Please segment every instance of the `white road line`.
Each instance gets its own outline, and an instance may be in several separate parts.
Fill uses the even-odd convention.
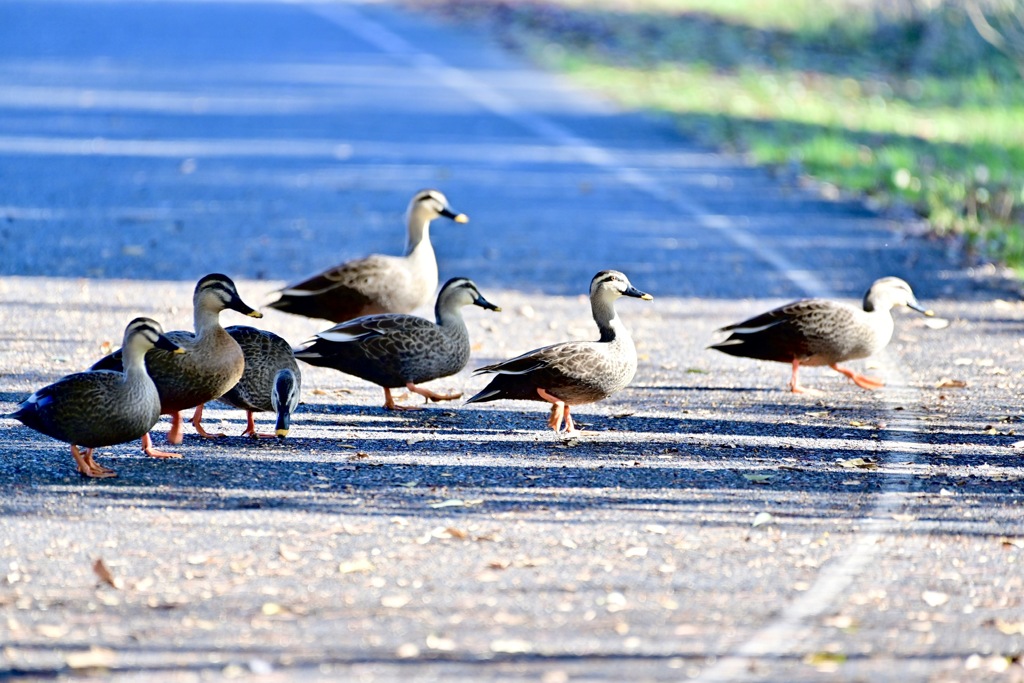
[[[461,94],[490,112],[514,122],[550,143],[572,150],[579,159],[607,172],[621,181],[691,217],[702,227],[716,232],[738,247],[762,259],[807,295],[832,297],[836,294],[815,275],[798,267],[785,254],[759,243],[756,237],[725,217],[711,214],[699,201],[676,194],[646,173],[622,165],[613,153],[545,118],[520,108],[514,101],[464,70],[451,66],[436,56],[423,52],[400,36],[367,17],[351,3],[310,7],[311,11],[347,30],[392,56],[405,60],[425,78],[437,81]],[[865,518],[851,548],[840,558],[824,567],[811,587],[786,605],[779,615],[727,655],[721,657],[695,680],[704,682],[749,680],[758,676],[750,670],[750,659],[777,658],[799,650],[813,628],[811,620],[832,609],[854,579],[868,567],[879,551],[880,541],[893,525],[892,515],[903,506],[904,483],[888,487],[877,495],[869,517]],[[887,375],[897,385],[878,395],[889,415],[889,427],[911,438],[915,431],[913,421],[892,408],[914,404],[918,392],[908,387],[896,363],[886,354],[880,354],[878,359]]]

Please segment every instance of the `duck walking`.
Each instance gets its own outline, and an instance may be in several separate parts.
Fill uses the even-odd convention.
[[[93,449],[127,442],[146,434],[160,418],[160,399],[156,386],[148,374],[144,360],[148,350],[159,349],[170,354],[184,354],[184,350],[165,336],[159,324],[152,319],[140,317],[131,321],[125,331],[123,341],[123,371],[98,370],[72,374],[38,390],[22,402],[16,411],[8,415],[33,429],[70,445],[71,453],[81,474],[93,478],[116,477],[115,471],[97,463],[93,456]]]
[[[333,368],[379,385],[383,388],[385,397],[384,409],[393,410],[412,409],[395,404],[391,394],[391,388],[404,387],[433,401],[456,400],[461,394],[441,395],[416,385],[424,382],[454,374],[466,367],[470,354],[469,335],[460,309],[470,304],[494,311],[502,310],[485,299],[471,280],[459,277],[446,282],[438,296],[435,307],[436,323],[413,315],[389,314],[364,317],[339,324],[316,335],[309,346],[295,353],[296,358],[313,365]]]
[[[204,403],[218,398],[236,385],[244,370],[244,357],[240,346],[221,326],[219,318],[221,310],[230,309],[251,317],[260,318],[261,314],[242,301],[232,280],[226,275],[217,273],[203,276],[195,287],[193,299],[195,333],[184,331],[167,332],[166,336],[188,352],[183,355],[176,355],[157,349],[146,354],[146,365],[160,395],[161,413],[171,415],[172,424],[167,441],[175,446],[183,441],[183,426],[180,411],[196,407],[191,422],[200,436],[207,438],[224,436],[207,432],[201,424]],[[122,354],[120,349],[96,362],[91,368],[120,370]],[[169,458],[182,457],[176,453],[155,449],[147,432],[142,438],[143,452],[152,457]]]
[[[492,401],[502,399],[546,401],[552,404],[549,426],[558,433],[564,424],[566,433],[577,431],[570,413],[571,407],[601,400],[621,390],[633,379],[637,366],[636,350],[628,330],[618,318],[614,303],[622,296],[651,300],[652,296],[635,288],[623,273],[611,269],[595,274],[590,286],[590,298],[593,317],[601,334],[598,341],[566,342],[544,347],[505,361],[479,368],[473,374],[492,373],[496,375],[484,389],[469,399],[467,403]]]
[[[431,221],[442,216],[459,223],[469,222],[467,215],[452,210],[445,195],[437,190],[427,189],[415,193],[407,209],[407,245],[404,257],[373,255],[341,264],[279,291],[280,298],[267,305],[288,313],[340,322],[363,316],[390,313],[408,313],[430,302],[438,285],[438,271],[435,254],[430,240],[429,231]]]
[[[285,438],[290,428],[291,418],[299,403],[301,388],[301,373],[290,345],[281,337],[271,332],[247,326],[231,326],[225,330],[239,344],[245,359],[245,368],[242,376],[234,387],[218,399],[247,412],[247,426],[242,435],[257,438]],[[275,434],[262,434],[256,431],[253,413],[271,411],[277,415]]]
[[[824,299],[804,299],[787,304],[739,323],[724,327],[717,331],[730,333],[728,338],[709,347],[730,355],[792,364],[792,374],[789,386],[793,394],[816,391],[799,384],[798,373],[800,366],[828,366],[849,378],[861,388],[876,389],[885,385],[881,380],[859,374],[837,364],[847,361],[866,358],[883,349],[890,341],[894,328],[891,310],[897,306],[906,306],[927,316],[935,315],[919,304],[908,284],[898,277],[885,277],[875,281],[864,296],[862,308]]]

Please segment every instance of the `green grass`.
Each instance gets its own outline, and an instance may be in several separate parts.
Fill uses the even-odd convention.
[[[417,0],[466,21],[482,21],[510,45],[631,107],[671,113],[683,130],[708,143],[748,154],[756,163],[794,167],[832,186],[866,195],[881,205],[906,204],[928,219],[936,233],[967,235],[971,244],[1016,267],[1024,268],[1024,85],[1016,65],[981,40],[956,4],[925,10],[910,0],[507,0]]]

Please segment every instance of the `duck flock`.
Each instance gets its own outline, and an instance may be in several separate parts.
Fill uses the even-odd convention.
[[[249,326],[221,327],[218,315],[227,308],[258,319],[263,315],[242,300],[232,279],[224,274],[208,274],[196,284],[193,297],[194,331],[163,331],[158,321],[138,316],[126,326],[121,348],[97,361],[88,371],[72,374],[36,391],[7,416],[69,445],[79,473],[87,477],[114,477],[117,473],[94,460],[93,449],[141,439],[143,453],[154,458],[177,458],[179,454],[154,448],[149,432],[164,414],[173,418],[167,442],[177,446],[183,439],[182,411],[195,408],[191,423],[201,437],[218,437],[202,428],[203,404],[216,399],[248,412],[245,436],[285,438],[302,393],[299,361],[352,375],[383,387],[385,410],[406,410],[395,402],[390,390],[403,387],[432,401],[456,400],[462,394],[438,394],[419,385],[460,372],[470,361],[470,340],[461,309],[470,305],[500,312],[465,276],[448,279],[436,297],[434,322],[408,313],[431,302],[440,278],[428,231],[433,220],[442,217],[461,223],[469,218],[453,210],[444,194],[433,189],[416,192],[407,209],[408,242],[404,257],[373,255],[341,264],[284,289],[270,306],[283,312],[336,322],[297,350],[275,333]],[[572,341],[547,346],[474,370],[494,377],[468,403],[510,399],[550,403],[549,426],[557,432],[575,432],[571,407],[602,400],[628,386],[637,369],[637,354],[629,333],[616,314],[615,301],[622,296],[650,300],[654,297],[634,287],[624,273],[602,269],[590,281],[590,307],[600,335],[596,341]],[[837,364],[867,357],[884,348],[893,334],[892,308],[901,305],[931,316],[917,301],[909,285],[896,276],[876,280],[865,295],[862,308],[823,299],[802,299],[721,329],[729,337],[709,347],[731,355],[792,364],[791,392],[813,391],[798,382],[799,366],[829,366],[868,390],[883,384]],[[253,413],[270,411],[277,415],[274,434],[262,434],[256,430]]]

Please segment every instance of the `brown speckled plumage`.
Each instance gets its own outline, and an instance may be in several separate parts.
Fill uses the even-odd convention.
[[[451,209],[445,196],[437,190],[423,190],[415,194],[407,209],[407,248],[404,256],[373,255],[344,263],[281,290],[279,299],[267,305],[288,313],[340,322],[364,316],[388,313],[408,313],[429,303],[438,285],[438,269],[429,233],[430,221],[443,216],[461,223],[469,221],[466,216]]]
[[[881,382],[839,367],[838,363],[869,357],[884,348],[891,339],[894,327],[891,308],[904,305],[930,316],[917,301],[907,283],[897,277],[887,277],[875,281],[866,293],[861,309],[844,303],[821,299],[810,299],[795,301],[741,322],[721,328],[719,332],[730,332],[728,338],[709,347],[730,355],[794,364],[790,387],[795,393],[806,390],[798,381],[798,366],[829,366],[849,377],[860,386],[871,389],[882,386]]]
[[[159,396],[156,387],[147,372],[144,360],[147,351],[160,349],[168,353],[180,353],[180,349],[164,335],[159,324],[149,318],[136,318],[126,328],[123,341],[124,371],[98,370],[73,374],[37,391],[24,401],[11,416],[37,431],[69,444],[81,474],[91,477],[115,477],[114,471],[97,464],[92,457],[92,449],[126,442],[140,437],[151,429],[160,417]],[[84,454],[79,452],[78,445],[87,448]]]
[[[553,404],[550,426],[558,432],[564,419],[567,432],[575,430],[570,414],[570,407],[602,400],[624,388],[633,378],[637,365],[636,349],[628,331],[618,318],[613,304],[621,295],[651,300],[650,295],[635,289],[623,273],[616,271],[601,271],[591,280],[590,295],[593,316],[601,334],[598,341],[565,342],[534,350],[509,360],[479,368],[474,373],[492,373],[496,375],[486,387],[466,402],[483,402],[504,399],[546,401]]]
[[[271,332],[247,326],[231,326],[225,330],[239,344],[245,359],[245,369],[240,379],[220,400],[233,406],[247,411],[248,426],[243,435],[262,436],[256,433],[252,413],[271,411],[277,414],[276,434],[268,436],[284,437],[290,427],[290,419],[299,402],[301,389],[301,374],[291,347],[286,340]]]
[[[483,298],[472,281],[464,278],[454,278],[446,283],[439,294],[435,308],[436,322],[409,315],[391,314],[365,317],[339,324],[318,334],[311,345],[295,354],[297,358],[313,365],[333,368],[379,385],[385,389],[386,407],[394,408],[389,389],[405,386],[416,392],[412,385],[458,373],[467,364],[470,352],[469,335],[461,314],[461,308],[471,304],[494,310],[500,310]],[[428,392],[422,394],[435,400],[441,400]]]
[[[201,435],[207,435],[200,425],[202,404],[221,396],[237,383],[244,370],[244,357],[238,343],[224,330],[219,321],[219,313],[228,308],[253,317],[263,317],[242,301],[232,280],[221,273],[204,276],[197,284],[193,297],[195,333],[184,331],[173,331],[166,334],[169,339],[186,350],[185,354],[177,355],[155,349],[146,355],[146,365],[160,395],[161,413],[171,415],[174,421],[168,438],[171,443],[181,443],[179,411],[194,407],[198,408],[192,423]],[[122,353],[118,350],[94,364],[92,369],[119,369]],[[150,455],[154,453],[148,443],[144,447]]]

